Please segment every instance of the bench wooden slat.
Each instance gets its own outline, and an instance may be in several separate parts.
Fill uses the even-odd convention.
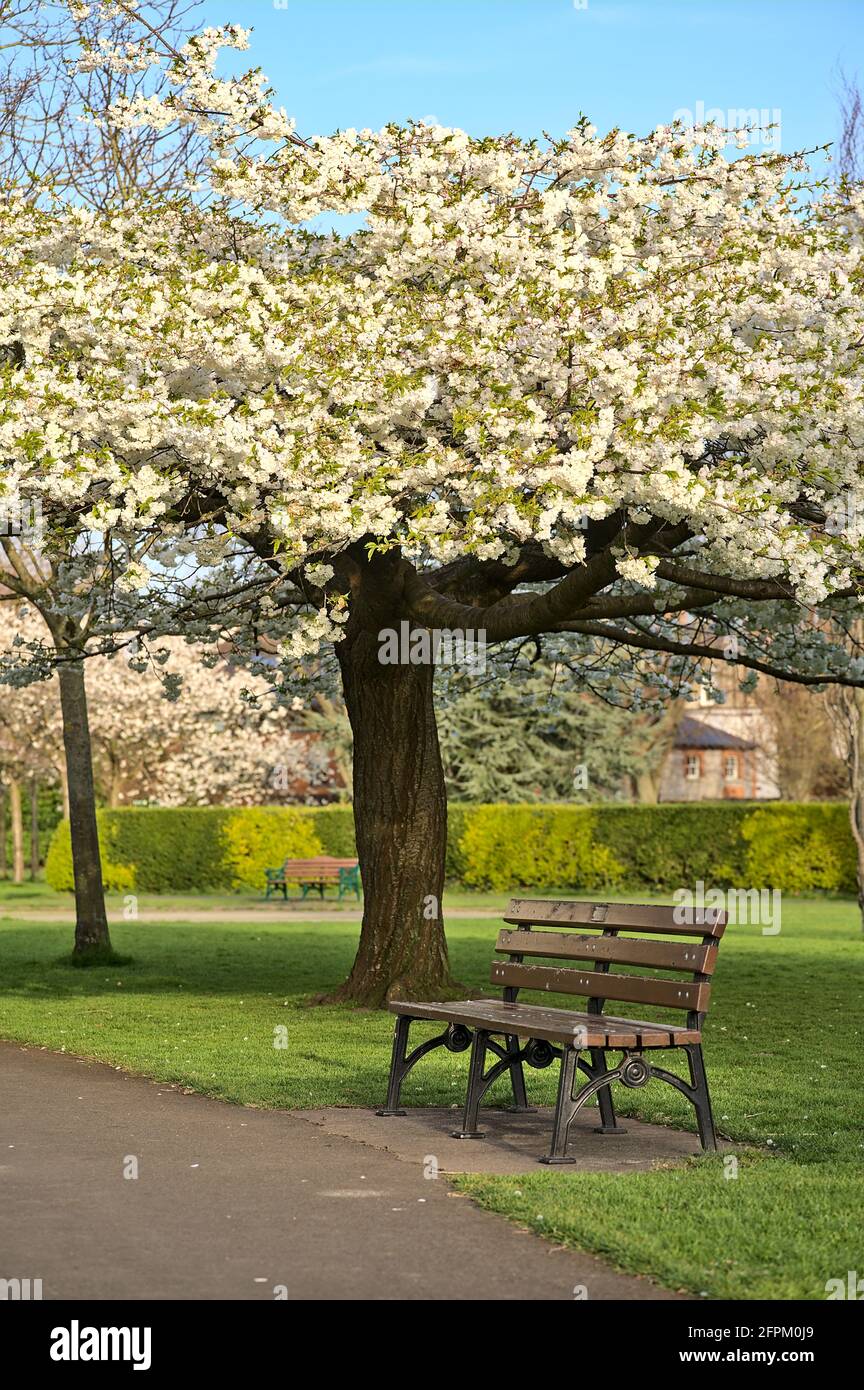
[[[572,1044],[575,1039],[580,1047],[618,1049],[667,1048],[700,1041],[700,1033],[696,1030],[657,1023],[643,1023],[553,1008],[492,1000],[422,1003],[394,1001],[388,1006],[391,1012],[418,1019],[447,1021],[500,1034],[533,1037],[560,1044]]]
[[[285,860],[281,866],[284,872],[292,871],[327,872],[338,873],[341,869],[356,868],[358,861],[354,859],[342,859],[327,857],[322,857],[311,859],[293,859]]]
[[[646,966],[659,969],[672,969],[711,975],[716,965],[717,946],[685,942],[659,941],[613,936],[587,936],[544,931],[504,930],[500,932],[495,949],[499,953],[520,954],[525,956],[559,958]]]
[[[510,924],[547,926],[590,925],[605,928],[653,933],[720,938],[726,927],[726,914],[717,908],[693,909],[691,922],[675,922],[674,914],[681,911],[672,906],[611,903],[595,903],[577,900],[558,901],[513,898],[502,920]]]
[[[711,986],[706,983],[689,983],[607,972],[584,972],[574,969],[515,964],[495,961],[491,970],[491,983],[512,987],[533,989],[664,1006],[702,1012],[707,1010]]]
[[[311,880],[338,879],[340,872],[339,868],[327,866],[320,868],[289,866],[282,867],[281,873],[286,877],[299,877]]]
[[[355,859],[346,859],[327,856],[321,856],[316,858],[304,859],[286,859],[276,873],[283,878],[316,882],[338,880],[344,871],[357,869],[359,862]]]

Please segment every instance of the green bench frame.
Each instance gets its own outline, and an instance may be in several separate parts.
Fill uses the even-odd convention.
[[[289,901],[288,890],[289,882],[296,882],[300,890],[298,901],[305,901],[310,892],[317,890],[321,900],[324,900],[326,887],[331,884],[337,889],[338,901],[353,893],[359,902],[361,895],[361,883],[359,862],[351,866],[339,865],[338,874],[322,875],[310,867],[308,879],[294,873],[286,876],[284,863],[280,868],[269,868],[265,870],[266,880],[265,900],[269,899],[274,892],[281,891],[284,900]],[[308,859],[310,866],[319,861]],[[304,861],[289,860],[290,863],[300,863]]]

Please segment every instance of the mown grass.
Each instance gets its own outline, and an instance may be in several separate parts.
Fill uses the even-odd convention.
[[[135,906],[139,913],[157,912],[161,914],[190,910],[245,913],[249,910],[271,909],[289,918],[295,912],[319,911],[325,915],[338,915],[343,911],[356,911],[363,905],[352,894],[340,902],[334,892],[329,890],[323,904],[315,893],[301,902],[298,890],[293,889],[288,904],[276,893],[266,903],[263,890],[242,888],[233,892],[222,890],[178,891],[167,893],[139,893],[135,895]],[[74,912],[74,896],[72,892],[56,892],[42,877],[32,880],[28,877],[19,885],[0,878],[0,917],[15,917],[18,912],[56,914],[60,912]],[[448,887],[444,901],[445,912],[454,913],[460,910],[502,910],[511,895],[504,893],[485,893],[453,886]],[[128,917],[128,896],[122,893],[110,892],[105,895],[109,917]]]
[[[860,1063],[864,1013],[864,948],[854,903],[785,900],[781,935],[764,938],[757,926],[731,927],[724,939],[705,1045],[718,1128],[742,1147],[737,1178],[721,1158],[700,1158],[680,1167],[620,1176],[537,1169],[520,1178],[466,1177],[458,1181],[478,1202],[558,1239],[600,1253],[626,1269],[650,1274],[670,1286],[719,1298],[824,1298],[826,1280],[864,1269],[861,1209],[864,1198],[864,1098]],[[379,1104],[384,1093],[392,1022],[386,1014],[309,1004],[345,976],[356,946],[357,925],[349,922],[299,923],[283,918],[251,924],[126,922],[111,929],[115,948],[128,963],[79,971],[68,963],[71,929],[60,924],[0,922],[0,1036],[101,1060],[237,1103],[268,1107]],[[430,1055],[408,1081],[407,1104],[459,1104],[468,1060],[441,1049]],[[453,921],[448,925],[455,973],[475,990],[487,987],[489,961],[498,921]],[[674,1089],[655,1084],[640,1092],[617,1091],[620,1112],[692,1129],[690,1109]],[[551,1103],[556,1079],[552,1070],[528,1075],[533,1098]],[[547,1136],[538,1131],[538,1154]]]

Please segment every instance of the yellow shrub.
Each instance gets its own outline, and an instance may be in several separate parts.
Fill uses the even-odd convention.
[[[594,833],[596,817],[593,808],[581,806],[524,806],[503,804],[474,807],[465,817],[459,852],[463,868],[463,882],[469,886],[504,891],[517,887],[591,889],[613,886],[622,880],[622,867],[610,849],[596,841]]]
[[[113,829],[110,819],[100,810],[97,814],[103,884],[106,891],[132,892],[136,885],[136,873],[134,864],[119,863],[112,860],[111,855],[115,849]],[[74,891],[74,880],[69,821],[64,819],[54,831],[45,862],[45,877],[50,886],[57,891]]]
[[[264,881],[266,869],[279,867],[286,858],[308,858],[322,854],[322,846],[311,815],[303,809],[286,808],[241,808],[227,815],[221,827],[223,853],[222,860],[231,876],[232,887],[250,887],[260,890]]]

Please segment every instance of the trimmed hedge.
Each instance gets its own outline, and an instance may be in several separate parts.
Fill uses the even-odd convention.
[[[311,857],[327,851],[307,808],[136,808],[102,809],[97,813],[102,853],[104,882],[108,889],[154,892],[261,888],[265,868],[278,865],[287,857]],[[66,891],[73,887],[72,862],[68,822],[62,822],[55,833],[46,860],[46,879],[53,888]]]
[[[510,805],[477,806],[466,815],[460,846],[463,863],[462,880],[465,886],[505,891],[511,887],[580,886],[589,889],[612,887],[623,881],[623,866],[609,847],[599,841],[596,808],[579,806],[524,806]]]
[[[788,892],[856,892],[856,856],[845,804],[838,803],[736,803],[568,806],[525,806],[502,805],[468,808],[458,850],[459,878],[467,885],[485,888],[618,889],[672,890],[700,882],[716,887],[776,888]]]
[[[630,889],[670,891],[683,885],[744,886],[798,892],[821,891],[848,893],[856,892],[856,858],[845,804],[733,803],[641,805],[454,805],[449,810],[447,877],[468,887],[505,891],[528,888],[567,890]],[[352,809],[343,805],[320,808],[129,808],[99,811],[105,883],[111,890],[157,891],[261,889],[266,868],[290,857],[329,854],[344,858],[356,854]],[[73,887],[68,824],[62,821],[52,840],[45,865],[48,882],[59,890]]]
[[[742,827],[742,833],[748,845],[746,873],[748,884],[757,888],[778,886],[791,893],[809,891],[815,889],[840,893],[857,891],[855,843],[850,829],[848,807],[834,804],[782,804],[775,807],[755,810]]]

